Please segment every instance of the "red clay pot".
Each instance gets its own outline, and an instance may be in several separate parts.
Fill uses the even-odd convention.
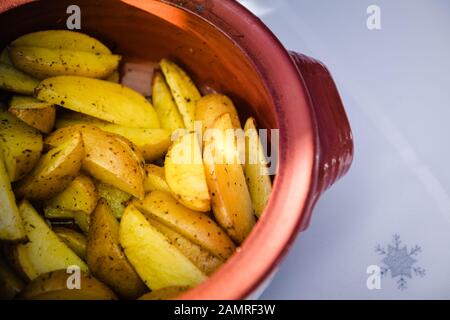
[[[277,266],[299,231],[307,227],[313,206],[320,195],[349,169],[352,160],[353,148],[351,130],[335,85],[326,67],[318,61],[300,54],[287,51],[260,20],[235,1],[223,0],[166,0],[162,1],[140,0],[115,1],[111,0],[54,1],[2,0],[0,4],[0,45],[4,46],[22,34],[38,30],[66,28],[67,7],[75,2],[81,9],[81,31],[97,37],[124,56],[128,62],[122,71],[126,82],[144,94],[149,92],[149,70],[163,57],[169,57],[184,66],[204,92],[213,89],[228,95],[234,100],[242,118],[251,113],[257,118],[260,127],[280,129],[278,172],[274,182],[274,190],[263,216],[238,252],[206,282],[181,297],[188,299],[238,299],[250,297]]]

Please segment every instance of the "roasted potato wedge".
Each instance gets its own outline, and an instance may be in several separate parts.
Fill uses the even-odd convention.
[[[91,222],[86,253],[87,261],[90,270],[100,280],[108,285],[123,298],[128,299],[135,299],[145,292],[146,288],[134,269],[127,259],[119,243],[119,223],[113,215],[105,200],[101,199],[91,217]]]
[[[132,197],[131,195],[112,186],[98,181],[97,186],[99,197],[104,199],[107,203],[113,214],[117,220],[121,218],[126,207],[128,203]]]
[[[89,215],[96,207],[98,199],[98,194],[94,183],[92,179],[85,175],[81,174],[74,179],[67,187],[65,190],[46,202],[44,209],[46,217],[51,218],[64,218],[67,216],[56,216],[48,215],[46,211],[55,211],[51,209],[61,209],[61,212],[70,211],[74,212],[77,211],[81,211]]]
[[[161,68],[176,104],[181,115],[186,129],[193,132],[194,128],[195,109],[197,101],[201,98],[201,96],[197,88],[189,76],[176,64],[166,59],[162,59],[160,63]]]
[[[25,229],[27,236],[30,241],[25,244],[17,244],[18,249],[15,254],[22,255],[26,257],[19,257],[18,263],[26,262],[29,265],[19,267],[31,281],[35,277],[48,272],[63,269],[73,265],[77,266],[83,271],[87,271],[88,267],[51,229],[45,221],[35,210],[28,201],[24,200],[19,206],[19,210],[23,220]]]
[[[134,143],[142,153],[145,160],[148,161],[153,161],[162,157],[167,151],[171,142],[170,132],[164,129],[153,129],[139,128],[125,127],[113,124],[79,113],[70,113],[64,115],[59,118],[56,124],[56,128],[59,128],[76,125],[90,125],[95,126],[105,131],[119,135]]]
[[[102,80],[88,78],[76,76],[60,76],[43,80],[35,90],[35,95],[37,99],[53,104],[56,104],[68,109],[79,112],[113,123],[127,127],[148,128],[159,128],[159,122],[155,111],[150,103],[143,96],[131,89],[122,85]]]
[[[64,49],[74,51],[78,51],[89,52],[97,54],[111,54],[111,51],[102,43],[96,39],[82,33],[66,30],[48,30],[44,31],[40,31],[26,34],[18,38],[11,43],[11,46],[20,46],[39,47],[51,49]]]
[[[144,168],[145,170],[144,188],[145,192],[153,191],[158,190],[168,192],[170,193],[170,189],[165,179],[165,171],[164,167],[160,167],[153,164],[146,164]]]
[[[178,286],[175,286],[171,287],[167,287],[152,291],[141,296],[138,300],[170,300],[174,299],[189,289],[189,287]]]
[[[25,286],[23,282],[6,263],[0,253],[0,300],[12,300],[18,293],[22,291],[23,287]]]
[[[165,81],[164,77],[159,71],[155,71],[152,86],[152,99],[153,105],[157,114],[162,128],[172,132],[175,130],[185,128],[184,122],[178,110],[177,106],[169,88]]]
[[[256,127],[256,123],[254,119],[250,117],[247,120],[244,127],[246,138],[246,159],[244,167],[244,172],[248,186],[255,214],[258,218],[262,214],[270,196],[272,190],[272,186],[267,166],[263,148]]]
[[[193,211],[185,207],[168,193],[161,191],[154,191],[149,194],[141,201],[136,200],[133,203],[143,214],[164,224],[193,242],[199,245],[207,250],[217,257],[224,260],[234,254],[235,246],[231,240],[223,230],[211,219],[206,215],[202,213]]]
[[[80,132],[76,132],[68,140],[59,146],[51,150],[40,159],[33,171],[18,183],[15,192],[16,196],[20,197],[26,197],[27,199],[48,200],[64,190],[72,181],[77,175],[81,167],[82,161],[85,155],[82,136]]]
[[[19,180],[32,170],[40,158],[41,152],[43,148],[42,136],[37,130],[31,127],[8,112],[0,111],[0,149],[2,149],[4,162],[9,178],[13,182]]]
[[[233,128],[241,128],[241,126],[237,111],[233,103],[227,96],[220,94],[210,94],[203,97],[198,101],[196,105],[195,121],[201,121],[203,130],[207,130],[212,128],[215,120],[221,115],[225,113],[229,113],[232,122]]]
[[[228,162],[229,158],[237,160],[237,157],[229,157],[228,153],[237,154],[237,150],[227,150],[231,147],[228,143],[226,130],[234,130],[230,115],[226,113],[217,118],[212,128],[223,134],[209,137],[205,142],[204,155],[204,162],[207,181],[212,200],[212,209],[217,222],[223,227],[233,240],[240,244],[243,242],[252,229],[255,223],[251,199],[241,164],[237,161]]]
[[[15,197],[11,185],[3,160],[2,153],[0,149],[0,240],[10,242],[22,242],[26,240],[26,236],[22,220],[17,207]]]
[[[16,245],[3,245],[3,252],[5,259],[8,263],[22,280],[28,282],[32,279],[36,278],[39,274],[31,260],[28,254],[28,250],[26,247],[15,244]]]
[[[10,107],[8,111],[24,122],[33,127],[44,133],[50,133],[54,125],[56,115],[56,111],[55,106],[50,104],[41,102],[38,100],[31,97],[19,96],[14,96],[10,102]]]
[[[210,197],[205,177],[205,172],[203,164],[200,146],[196,133],[192,133],[183,136],[173,143],[166,156],[165,161],[165,175],[167,183],[175,197],[188,208],[198,211],[205,212],[210,211]]]
[[[72,229],[63,227],[54,227],[53,230],[58,236],[72,251],[78,255],[81,259],[86,260],[86,251],[87,241],[86,237],[82,234]]]
[[[146,219],[133,205],[129,205],[125,210],[120,223],[120,243],[123,248],[128,259],[144,282],[150,289],[155,290],[170,286],[194,286],[202,282],[207,279],[206,275],[199,269],[185,256],[169,242],[167,238],[149,223]]]
[[[209,276],[223,264],[225,261],[217,257],[210,252],[199,245],[194,243],[187,238],[160,222],[147,216],[149,223],[164,235],[165,235],[171,244],[173,245],[187,257],[204,273]]]
[[[21,71],[16,69],[14,66],[10,65],[0,62],[0,88],[4,90],[20,94],[29,95],[33,95],[35,89],[39,84],[39,80],[36,79]]]
[[[80,281],[79,279],[80,288],[69,289],[68,285],[71,275],[64,269],[43,274],[28,284],[18,298],[25,300],[116,300],[117,298],[113,291],[92,276],[82,272],[80,274]]]
[[[37,79],[45,79],[50,77],[63,76],[80,76],[92,78],[106,78],[117,68],[121,57],[117,55],[107,54],[99,54],[81,51],[74,51],[62,49],[50,49],[41,47],[23,46],[13,46],[9,48],[9,56],[15,67]]]
[[[86,125],[78,125],[58,129],[45,139],[45,144],[51,147],[57,146],[69,136],[78,131],[82,133],[86,155],[83,161],[83,170],[95,178],[105,183],[109,184],[138,198],[142,198],[144,194],[143,182],[144,178],[143,160],[137,149],[128,141],[125,142],[122,138],[114,134],[108,133],[94,126]]]

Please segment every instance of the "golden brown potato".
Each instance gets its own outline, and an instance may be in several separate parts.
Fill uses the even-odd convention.
[[[193,211],[185,207],[174,199],[170,194],[160,191],[153,191],[145,197],[143,201],[134,201],[133,203],[143,214],[164,224],[193,242],[206,249],[217,257],[225,260],[234,253],[235,247],[232,241],[220,227],[211,219],[206,215],[202,213]]]
[[[149,223],[146,219],[133,205],[129,205],[125,210],[120,223],[120,243],[128,259],[144,282],[150,289],[155,290],[170,286],[194,286],[202,282],[207,279],[206,275],[175,247],[170,244],[169,240]]]
[[[177,286],[173,286],[171,287],[167,287],[152,291],[141,296],[138,300],[171,300],[176,299],[176,297],[180,295],[189,289],[189,287]]]
[[[255,120],[251,117],[247,119],[244,129],[246,136],[246,159],[244,167],[244,172],[248,186],[255,214],[258,218],[262,214],[270,196],[272,189],[272,187],[268,169],[266,165],[266,161],[263,148],[256,127]]]
[[[146,164],[144,168],[145,170],[144,188],[145,192],[153,191],[158,190],[168,192],[170,192],[170,189],[165,179],[165,172],[164,167],[160,167],[153,164]]]
[[[77,285],[77,281],[72,279],[70,274],[64,269],[43,274],[28,284],[18,298],[25,300],[116,300],[117,298],[113,291],[92,276],[81,271],[79,282],[80,288],[68,289],[68,283],[75,286]]]
[[[37,130],[31,127],[8,112],[0,111],[0,148],[3,152],[3,157],[8,175],[12,182],[19,180],[32,170],[38,161],[40,157],[43,147],[42,136]]]
[[[166,156],[165,161],[165,177],[168,185],[175,197],[188,208],[198,211],[205,212],[210,211],[210,197],[208,190],[199,142],[196,134],[192,133],[183,136],[173,143]]]
[[[213,129],[219,130],[222,134],[205,141],[204,156],[205,171],[208,185],[211,195],[213,212],[217,222],[223,227],[233,240],[240,244],[243,242],[254,226],[255,222],[250,194],[248,190],[245,178],[241,164],[236,161],[228,161],[226,156],[237,154],[237,150],[229,150],[230,146],[226,144],[227,140],[226,130],[234,130],[230,115],[226,112],[214,122]],[[236,160],[237,158],[234,156],[229,158]]]
[[[35,95],[37,99],[53,104],[56,104],[73,111],[79,112],[113,123],[127,127],[144,128],[159,128],[160,126],[156,113],[151,104],[141,95],[132,89],[125,86],[107,81],[76,76],[59,76],[43,80],[35,90]]]
[[[195,109],[197,101],[201,98],[201,96],[197,88],[191,79],[181,68],[171,61],[163,58],[160,63],[161,68],[176,104],[184,122],[185,128],[192,132],[194,129]]]
[[[98,191],[99,197],[104,199],[107,203],[113,214],[117,220],[121,218],[126,207],[132,196],[131,195],[112,186],[101,182],[97,182],[96,186]]]
[[[232,123],[234,128],[241,128],[241,126],[237,111],[233,103],[227,96],[220,94],[210,94],[203,97],[196,103],[196,108],[195,121],[201,121],[202,123],[203,130],[207,130],[212,128],[215,120],[221,115],[225,113],[229,113],[231,118]]]
[[[31,97],[19,96],[14,96],[10,102],[10,107],[8,111],[29,125],[35,128],[44,133],[49,133],[52,129],[54,125],[56,114],[56,110],[54,106],[50,104],[41,102],[38,100]]]
[[[132,150],[129,143],[120,138],[116,135],[108,133],[96,127],[88,125],[78,125],[58,129],[45,139],[45,144],[51,147],[57,146],[74,132],[79,131],[82,133],[86,155],[83,161],[83,170],[95,178],[103,182],[111,185],[138,198],[142,198],[144,194],[143,182],[144,180],[144,173],[142,160],[136,149]]]
[[[46,217],[51,218],[67,218],[67,211],[72,212],[81,211],[89,215],[96,207],[98,199],[98,194],[94,182],[87,175],[80,174],[71,182],[65,190],[46,202],[44,209]],[[54,209],[59,209],[63,213],[62,217],[53,215],[56,213]],[[46,212],[52,212],[49,214]]]
[[[88,270],[87,265],[54,233],[46,222],[35,210],[28,201],[24,200],[19,206],[19,210],[23,220],[25,229],[27,236],[30,241],[25,244],[20,244],[14,245],[18,248],[14,254],[20,271],[28,278],[32,280],[37,276],[55,270],[65,269],[70,266],[75,265],[79,267],[83,272]]]
[[[12,300],[18,293],[22,291],[24,284],[22,280],[15,274],[5,262],[2,257],[0,252],[0,300]]]
[[[106,46],[96,39],[85,34],[73,31],[65,30],[48,30],[44,31],[39,31],[25,34],[15,40],[10,44],[13,46],[22,46],[41,47],[51,49],[64,49],[74,51],[79,51],[103,54],[111,54],[111,51]]]
[[[22,220],[17,207],[16,202],[11,186],[11,184],[4,165],[1,149],[0,150],[0,240],[8,242],[22,242],[26,240],[26,236]]]
[[[3,245],[3,252],[5,259],[21,279],[27,282],[35,278],[39,275],[30,258],[28,255],[28,250],[26,247],[13,244],[15,245]]]
[[[51,49],[39,47],[25,46],[11,46],[9,49],[9,55],[11,60],[16,68],[38,79],[45,79],[51,77],[68,75],[88,77],[91,78],[104,78],[110,75],[118,66],[121,57],[117,55],[107,54],[97,54],[89,52],[77,51],[73,51],[62,49]]]
[[[171,143],[170,132],[164,129],[155,129],[137,128],[125,127],[113,124],[79,113],[72,112],[74,113],[67,113],[59,117],[56,124],[56,128],[59,128],[76,125],[93,125],[105,131],[119,135],[127,139],[136,145],[142,153],[146,161],[153,161],[162,157],[167,151]]]
[[[201,246],[194,243],[179,233],[175,231],[171,228],[158,221],[147,216],[149,223],[164,235],[166,236],[170,243],[176,247],[180,251],[188,258],[204,273],[209,276],[221,266],[225,261],[215,256],[207,250]]]
[[[79,171],[85,155],[83,141],[80,132],[76,132],[65,142],[59,146],[51,150],[40,159],[33,171],[18,183],[15,191],[16,197],[26,197],[27,199],[46,200],[53,197],[65,189],[77,175]]]
[[[63,227],[54,227],[53,230],[64,243],[83,260],[86,260],[86,251],[87,241],[86,237],[82,234],[72,229]]]
[[[29,95],[33,95],[35,89],[39,84],[39,80],[36,79],[21,71],[16,69],[14,66],[10,65],[0,62],[0,88],[8,91],[20,94]]]
[[[155,110],[157,114],[162,128],[172,132],[175,130],[185,128],[183,120],[178,110],[177,106],[168,86],[165,81],[163,75],[159,71],[155,71],[152,86],[152,100]]]
[[[86,254],[88,266],[93,274],[99,279],[108,285],[123,298],[128,299],[135,299],[144,293],[146,288],[134,269],[128,261],[119,243],[119,224],[113,215],[104,199],[101,199],[92,215],[87,247]]]

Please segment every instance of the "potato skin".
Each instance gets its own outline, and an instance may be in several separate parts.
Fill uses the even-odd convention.
[[[3,258],[0,252],[0,300],[12,300],[18,293],[22,291],[24,284],[23,282],[6,263]]]
[[[152,191],[141,201],[136,200],[132,202],[145,216],[156,220],[171,228],[173,230],[181,234],[188,239],[204,248],[220,259],[225,260],[233,254],[235,250],[235,245],[223,230],[211,219],[203,213],[193,211],[185,207],[172,196],[168,193],[161,191]]]
[[[82,133],[85,150],[85,156],[82,167],[84,171],[88,173],[93,177],[103,182],[111,185],[138,198],[142,198],[144,194],[144,189],[143,184],[144,178],[143,161],[142,156],[135,147],[123,138],[113,134],[108,133],[94,126],[88,125],[79,125],[61,128],[55,131],[45,139],[46,146],[51,147],[58,146],[64,141],[74,132],[79,131]]]
[[[126,299],[134,299],[145,293],[146,287],[134,269],[127,259],[119,244],[119,224],[113,215],[104,199],[101,199],[91,217],[86,255],[88,265],[92,273],[102,281],[107,284],[122,297]]]
[[[118,66],[121,57],[117,55],[107,55],[78,51],[73,51],[61,49],[51,49],[39,47],[23,46],[13,46],[9,48],[9,55],[15,67],[20,70],[38,79],[45,79],[51,77],[67,75],[82,76],[92,78],[104,78],[110,75]]]
[[[77,175],[81,167],[82,161],[85,155],[82,137],[80,132],[76,132],[70,139],[58,147],[51,150],[40,159],[37,165],[29,175],[19,182],[15,191],[17,198],[25,197],[29,199],[44,200],[50,199],[66,188]]]
[[[255,219],[250,195],[241,164],[235,161],[229,162],[225,160],[225,155],[222,151],[227,149],[223,146],[224,140],[217,136],[216,138],[205,141],[204,156],[204,163],[207,183],[211,195],[213,212],[216,220],[234,241],[241,244],[251,231],[255,223]],[[223,137],[225,137],[225,130],[234,129],[232,123],[230,115],[226,113],[217,118],[212,128],[219,130],[224,133]],[[211,157],[211,152],[214,153],[216,158]]]
[[[72,229],[63,227],[54,227],[53,230],[64,243],[82,259],[86,261],[86,251],[87,241],[86,237],[82,234]]]
[[[80,289],[75,289],[71,290],[67,288],[67,281],[71,275],[66,272],[66,270],[58,270],[43,274],[34,280],[26,286],[20,295],[18,299],[27,300],[116,300],[117,298],[115,294],[106,286],[92,276],[84,272],[80,272]]]
[[[22,97],[16,96],[11,99],[10,103],[10,107],[8,111],[32,127],[33,127],[44,133],[50,133],[53,128],[55,120],[56,114],[56,110],[54,105],[43,103],[31,97]]]
[[[12,182],[19,180],[32,170],[40,158],[43,147],[42,136],[37,130],[31,127],[8,112],[4,111],[0,111],[0,147],[3,152],[3,157],[8,174],[9,177]]]
[[[67,109],[89,115],[109,122],[127,127],[142,128],[159,128],[160,126],[156,113],[151,104],[141,95],[132,89],[122,85],[102,80],[76,76],[59,76],[43,80],[35,90],[35,97],[40,100],[59,105]]]

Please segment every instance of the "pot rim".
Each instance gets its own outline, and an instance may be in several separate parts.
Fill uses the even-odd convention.
[[[273,191],[262,217],[258,222],[249,236],[233,256],[216,272],[208,280],[177,298],[183,299],[240,299],[250,296],[274,270],[294,240],[304,218],[311,208],[318,175],[318,168],[315,156],[318,148],[318,128],[312,112],[310,99],[303,80],[288,52],[276,37],[261,20],[236,1],[208,0],[183,1],[177,0],[121,0],[126,3],[147,11],[155,7],[155,1],[162,4],[175,6],[208,22],[225,35],[244,53],[257,71],[271,99],[280,133],[279,138],[278,169],[273,187]],[[8,10],[33,1],[34,0],[10,0],[0,2],[0,14]]]

